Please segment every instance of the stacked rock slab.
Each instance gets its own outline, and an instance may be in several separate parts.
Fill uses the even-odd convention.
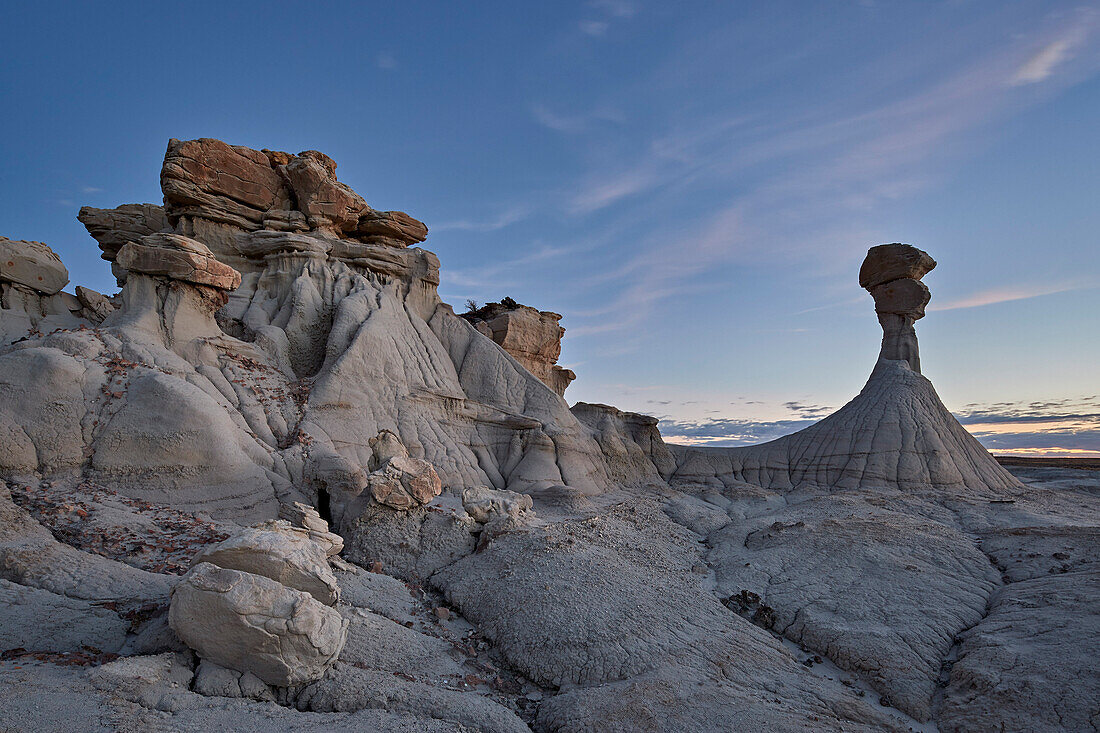
[[[127,243],[141,239],[145,235],[171,229],[163,207],[153,204],[125,204],[113,209],[104,209],[85,206],[80,209],[77,219],[85,226],[89,233],[99,244],[104,259],[112,263],[112,271],[121,286],[125,280],[125,270],[115,262],[119,251]]]
[[[566,330],[559,325],[562,315],[518,304],[506,298],[500,303],[490,303],[477,310],[461,315],[481,332],[492,339],[524,367],[562,397],[567,387],[576,377],[575,373],[556,364],[561,352],[561,340]]]
[[[248,231],[263,229],[282,231],[321,231],[370,243],[404,247],[424,240],[427,234],[426,226],[402,212],[379,212],[369,207],[361,197],[336,179],[336,162],[319,151],[304,151],[296,155],[278,151],[257,151],[246,147],[229,145],[219,140],[205,138],[191,141],[170,140],[160,176],[167,217],[172,226],[178,225],[181,219],[194,218],[233,225]]]
[[[339,588],[329,566],[327,552],[332,545],[313,541],[311,534],[327,535],[327,526],[319,517],[307,516],[315,528],[311,531],[280,520],[249,527],[198,554],[190,571],[173,590],[168,622],[179,638],[202,657],[222,667],[252,674],[267,684],[284,687],[319,679],[337,658],[346,641],[348,622],[333,608],[339,597]]]
[[[926,253],[908,244],[895,243],[875,246],[869,250],[859,272],[859,284],[871,293],[883,334],[880,359],[906,360],[914,372],[920,372],[919,350],[913,322],[925,316],[925,308],[930,299],[930,292],[920,279],[936,266],[936,262]]]

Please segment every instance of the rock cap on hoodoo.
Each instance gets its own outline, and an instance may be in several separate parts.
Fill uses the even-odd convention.
[[[155,233],[144,236],[137,242],[129,242],[120,249],[116,260],[119,265],[127,270],[152,275],[163,276],[173,279],[225,290],[234,290],[241,284],[241,276],[238,271],[218,260],[207,246],[198,241],[182,235],[170,233]]]
[[[859,285],[869,290],[875,287],[892,281],[904,278],[919,280],[936,266],[936,261],[924,251],[910,245],[901,243],[891,243],[871,247],[859,271]]]

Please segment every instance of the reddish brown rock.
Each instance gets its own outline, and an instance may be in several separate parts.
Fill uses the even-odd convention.
[[[165,207],[169,220],[174,222],[182,216],[192,216],[236,225],[251,230],[260,228],[268,209],[289,209],[287,193],[281,177],[272,167],[267,154],[241,146],[232,146],[215,139],[204,138],[190,141],[170,140],[161,172],[161,185],[165,200]]]
[[[359,222],[360,214],[369,209],[365,201],[349,187],[337,181],[335,172],[336,164],[331,158],[317,151],[304,151],[277,168],[294,194],[297,207],[307,218],[310,227],[314,229],[332,229],[339,232],[353,230]]]
[[[428,231],[426,225],[403,212],[397,211],[384,212],[369,210],[360,216],[355,234],[368,243],[404,247],[425,241]]]
[[[144,237],[138,242],[127,243],[118,253],[117,261],[124,269],[151,275],[163,276],[173,279],[229,291],[236,289],[241,283],[240,273],[216,259],[212,252],[202,243],[181,235],[165,233],[156,233]]]
[[[428,461],[402,456],[395,456],[387,461],[380,469],[369,475],[368,484],[371,494],[375,501],[395,509],[407,510],[429,502],[442,491],[441,481],[433,466]]]

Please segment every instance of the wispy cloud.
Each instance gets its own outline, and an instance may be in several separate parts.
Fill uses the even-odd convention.
[[[964,297],[941,304],[933,304],[929,306],[928,311],[943,311],[979,307],[1083,289],[1096,286],[1085,284],[1063,284],[1012,286],[983,290]]]
[[[610,25],[607,21],[583,20],[579,24],[580,30],[587,35],[596,37],[604,35],[608,29]]]
[[[578,217],[629,202],[644,216],[656,215],[650,236],[632,246],[634,254],[613,272],[601,275],[598,286],[606,292],[617,279],[623,285],[605,310],[623,315],[574,328],[574,333],[600,333],[632,327],[647,318],[655,303],[685,291],[702,274],[735,262],[794,262],[796,268],[821,270],[849,264],[871,236],[855,229],[876,206],[921,192],[982,143],[979,131],[1035,100],[1022,98],[1013,87],[990,82],[1017,74],[1022,48],[1036,41],[1033,36],[978,54],[947,72],[938,69],[904,95],[861,109],[838,104],[821,107],[773,123],[742,112],[657,134],[631,167],[608,173],[605,156],[568,199],[566,212]],[[700,225],[686,227],[655,196],[710,186],[728,186],[729,181],[763,174],[762,179],[733,195]],[[936,310],[979,306],[1080,287],[1057,285],[1030,289],[1000,288],[932,307]],[[1073,47],[1076,36],[1064,27],[1058,38]]]
[[[396,59],[391,53],[384,51],[380,51],[376,57],[376,65],[378,69],[389,70],[394,69],[398,66]]]
[[[86,186],[81,189],[82,193],[89,194],[100,193],[104,189],[96,187]]]
[[[463,298],[477,296],[500,297],[500,292],[514,284],[508,277],[509,274],[525,270],[535,264],[557,258],[574,251],[575,247],[559,246],[542,246],[519,257],[498,261],[491,265],[472,268],[441,269],[441,289],[445,288],[452,292],[454,287],[462,288],[465,292],[458,294]]]
[[[577,24],[580,31],[588,36],[599,37],[606,34],[613,21],[631,18],[638,10],[634,3],[623,0],[594,0],[587,5],[594,17],[584,18]]]
[[[609,105],[601,105],[588,112],[577,114],[562,114],[554,111],[544,104],[535,104],[530,107],[532,117],[536,123],[553,131],[569,134],[577,134],[590,131],[596,125],[600,123],[613,123],[620,124],[625,121],[621,111]]]
[[[643,165],[608,176],[599,176],[583,184],[578,192],[573,195],[568,207],[569,211],[574,214],[588,214],[607,207],[621,200],[648,190],[661,182],[662,178],[651,165]]]
[[[516,206],[507,209],[495,216],[484,219],[463,219],[444,222],[432,225],[432,231],[436,232],[452,230],[486,232],[495,231],[505,228],[522,220],[529,216],[531,209],[527,206]]]
[[[1083,43],[1092,31],[1098,14],[1095,10],[1084,9],[1082,13],[1080,22],[1072,28],[1064,35],[1048,43],[1023,63],[1012,76],[1010,81],[1011,85],[1023,85],[1043,82],[1052,76],[1057,68],[1070,59],[1072,55]]]
[[[789,401],[782,404],[789,410],[795,413],[801,419],[819,419],[833,412],[835,408],[824,406],[808,404],[800,401]]]

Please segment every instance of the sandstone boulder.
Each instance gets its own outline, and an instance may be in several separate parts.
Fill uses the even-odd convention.
[[[299,210],[306,216],[312,229],[334,229],[341,232],[356,228],[360,214],[369,208],[364,200],[349,187],[337,181],[335,172],[337,163],[319,151],[303,151],[277,168],[293,192]]]
[[[81,315],[95,323],[100,323],[116,309],[106,296],[91,289],[81,286],[76,286],[75,291],[76,297],[81,306]]]
[[[368,208],[360,217],[354,234],[369,243],[403,247],[422,242],[426,239],[428,230],[425,224],[401,211],[376,211]]]
[[[481,486],[463,490],[462,495],[463,507],[472,518],[479,523],[485,524],[497,519],[510,518],[515,519],[520,517],[524,513],[533,511],[533,504],[531,496],[507,490],[496,490]]]
[[[875,302],[876,312],[882,314],[896,314],[915,320],[923,318],[925,314],[925,307],[930,299],[930,293],[926,285],[915,279],[903,278],[873,287],[870,291]]]
[[[327,561],[327,546],[314,541],[309,530],[293,527],[287,521],[276,520],[245,529],[225,540],[202,551],[195,559],[194,563],[209,563],[220,567],[264,576],[291,588],[309,593],[321,603],[334,606],[339,597],[339,588]]]
[[[281,687],[296,685],[319,679],[337,658],[346,640],[348,623],[336,610],[322,604],[306,593],[286,587],[266,577],[201,562],[191,569],[173,590],[169,616],[170,626],[182,640],[202,657],[224,667],[253,674],[265,683]]]
[[[904,278],[919,280],[936,266],[935,260],[925,252],[908,244],[895,243],[879,245],[870,248],[859,272],[859,285],[868,290],[891,281]]]
[[[13,240],[0,236],[0,282],[9,282],[24,286],[38,293],[52,295],[60,292],[69,281],[69,273],[57,255],[46,244],[34,241]]]
[[[139,242],[132,242],[122,247],[117,256],[117,263],[127,270],[208,286],[223,290],[234,290],[241,284],[241,274],[218,260],[207,246],[198,241],[181,235],[169,233],[156,233],[144,236]]]
[[[375,501],[396,509],[405,510],[429,502],[442,491],[441,481],[432,464],[424,460],[400,456],[388,460],[379,469],[368,476],[368,486]]]

